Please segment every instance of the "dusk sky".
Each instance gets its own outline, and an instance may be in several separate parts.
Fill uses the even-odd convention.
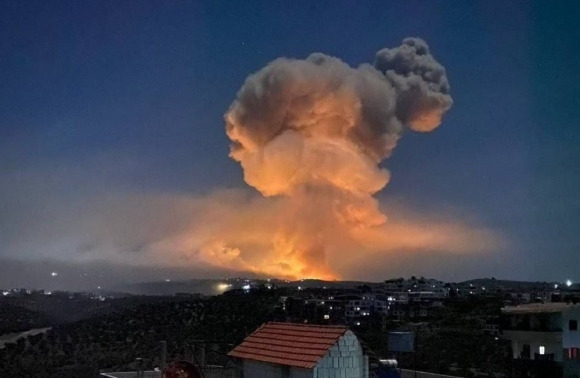
[[[286,264],[276,259],[276,269],[265,268],[260,259],[269,259],[267,250],[252,250],[246,234],[256,232],[256,239],[269,238],[268,227],[286,216],[287,206],[247,185],[240,163],[229,157],[230,149],[224,118],[246,78],[279,57],[303,59],[316,52],[336,57],[351,67],[374,63],[376,51],[399,46],[406,37],[419,37],[427,43],[434,58],[445,68],[453,102],[438,128],[426,134],[406,129],[390,157],[379,164],[390,171],[390,182],[375,195],[387,220],[370,240],[382,240],[359,251],[363,235],[343,242],[301,262],[326,261],[335,278],[379,281],[392,277],[416,275],[452,280],[486,277],[529,280],[580,280],[580,196],[580,23],[580,4],[574,2],[500,1],[327,1],[4,1],[0,2],[0,288],[17,286],[82,288],[138,281],[233,276],[250,272],[261,275],[281,274]],[[309,199],[307,212],[319,216],[316,203]],[[302,275],[321,271],[304,269]],[[228,239],[221,246],[218,235]]]

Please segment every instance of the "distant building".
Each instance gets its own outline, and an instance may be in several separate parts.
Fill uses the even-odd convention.
[[[489,321],[484,324],[483,331],[486,334],[493,336],[499,336],[500,332],[500,328],[498,323],[491,321]]]
[[[580,284],[571,284],[570,286],[564,285],[560,288],[561,298],[563,301],[576,303],[580,302]]]
[[[561,303],[537,303],[515,306],[509,306],[502,309],[502,329],[504,337],[511,341],[516,368],[527,372],[533,376],[547,376],[541,372],[550,372],[549,377],[576,378],[580,376],[580,332],[577,325],[580,320],[580,305]]]
[[[344,326],[328,326],[270,322],[263,325],[232,350],[228,355],[237,358],[242,362],[242,378],[368,378],[369,373],[368,357],[364,355],[360,344],[356,336]]]
[[[507,294],[511,298],[511,302],[513,305],[524,304],[530,303],[532,301],[532,297],[531,293],[525,292],[511,292]]]
[[[366,325],[368,318],[371,314],[374,309],[374,304],[375,298],[369,295],[365,295],[350,299],[346,302],[345,309],[345,319],[347,324],[360,326],[362,324]]]

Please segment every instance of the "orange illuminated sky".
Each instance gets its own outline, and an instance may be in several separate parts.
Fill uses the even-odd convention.
[[[579,279],[580,213],[578,203],[580,144],[579,82],[580,50],[573,48],[580,38],[578,3],[476,2],[384,2],[369,8],[339,1],[332,4],[268,3],[256,8],[246,2],[143,2],[0,2],[0,66],[3,78],[0,94],[0,287],[90,288],[123,282],[249,275],[377,280],[418,274],[452,281],[484,276],[537,280]]]

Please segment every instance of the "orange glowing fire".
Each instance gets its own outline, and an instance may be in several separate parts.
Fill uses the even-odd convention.
[[[333,196],[317,200],[318,206],[310,211],[299,207],[294,198],[282,196],[266,198],[246,190],[229,190],[215,192],[203,197],[184,199],[172,205],[179,213],[188,214],[188,218],[179,220],[183,225],[183,231],[176,230],[173,236],[165,238],[150,246],[150,258],[159,264],[169,261],[178,261],[235,272],[252,272],[261,276],[291,279],[315,278],[329,280],[349,278],[365,279],[365,274],[356,270],[360,261],[372,261],[374,265],[389,269],[391,262],[406,254],[431,254],[438,251],[459,255],[482,253],[501,248],[505,242],[502,237],[484,227],[467,223],[454,216],[443,218],[431,215],[428,219],[425,213],[419,214],[399,206],[389,206],[390,217],[388,221],[377,208],[364,217],[357,212],[343,212]],[[360,219],[372,219],[368,224]],[[354,218],[350,218],[345,214],[355,214]]]

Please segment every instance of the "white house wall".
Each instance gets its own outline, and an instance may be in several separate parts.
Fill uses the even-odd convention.
[[[562,336],[563,348],[580,348],[580,307],[575,306],[562,314],[562,328],[563,334]],[[569,330],[569,320],[576,320],[578,324],[578,330],[574,331]]]
[[[244,360],[243,363],[244,378],[288,378],[283,376],[283,368],[279,365],[265,363],[249,360]]]
[[[310,369],[292,368],[290,371],[290,378],[313,378],[313,371],[314,370]]]
[[[313,370],[294,367],[288,367],[275,364],[261,362],[249,360],[244,360],[243,363],[244,378],[313,378]]]
[[[347,331],[338,341],[335,345],[330,348],[326,354],[317,364],[314,369],[314,378],[368,378],[368,364],[367,360],[363,354],[361,346],[357,338],[351,331]]]
[[[534,360],[534,354],[539,352],[540,346],[544,346],[545,354],[554,354],[554,361],[562,361],[562,332],[544,332],[530,331],[506,330],[503,335],[512,342],[513,359],[517,359],[522,351],[525,344],[530,345],[530,358]]]

